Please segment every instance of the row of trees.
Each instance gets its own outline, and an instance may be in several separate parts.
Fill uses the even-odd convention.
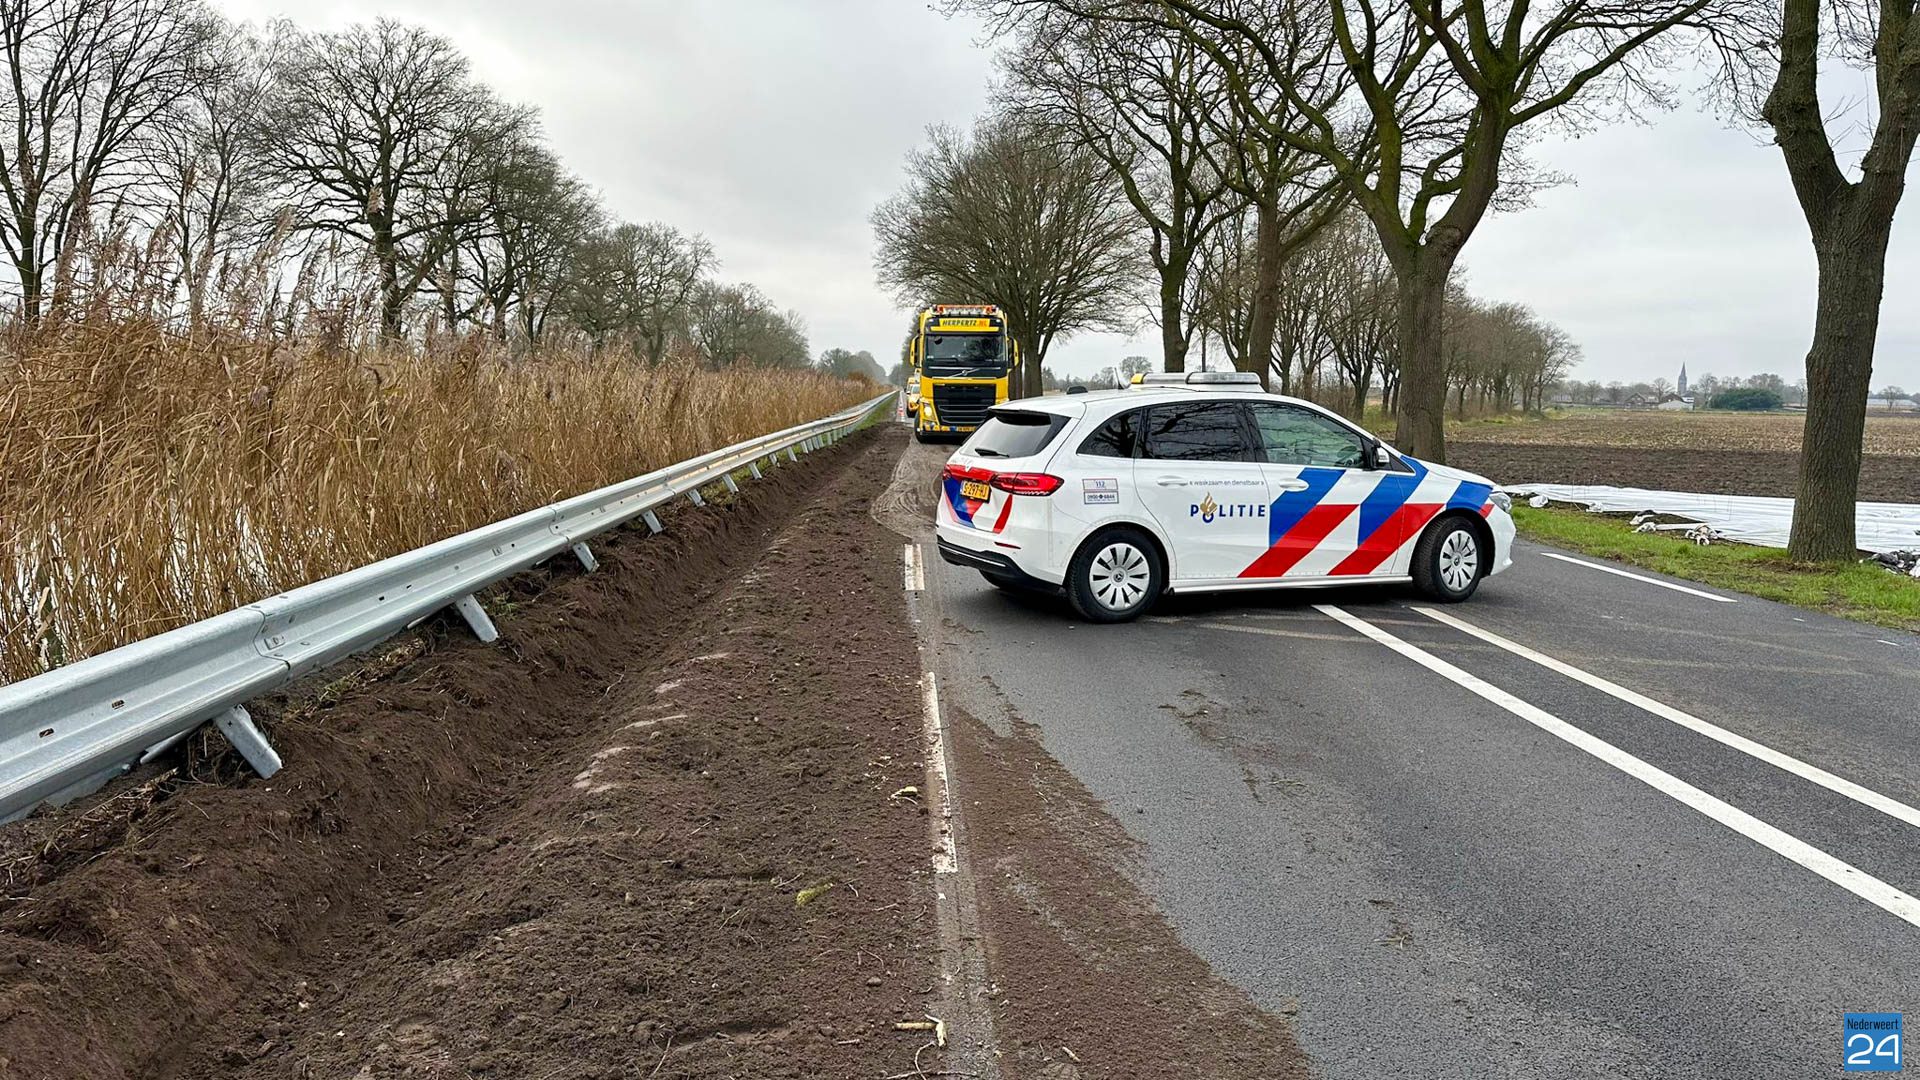
[[[544,143],[534,111],[498,100],[449,41],[388,19],[331,33],[305,33],[283,22],[259,31],[231,24],[196,0],[21,0],[0,4],[0,45],[12,77],[0,86],[0,240],[19,317],[29,327],[70,316],[82,295],[115,279],[127,252],[138,252],[151,306],[189,333],[245,310],[256,331],[287,324],[289,299],[327,310],[363,293],[376,337],[390,346],[429,330],[483,333],[527,347],[561,331],[656,362],[676,347],[717,365],[740,362],[797,367],[809,363],[804,323],[751,287],[713,281],[717,261],[708,242],[667,225],[620,223]]]
[[[1781,150],[1815,245],[1820,295],[1807,367],[1808,419],[1791,553],[1810,560],[1851,556],[1861,440],[1891,223],[1920,131],[1920,25],[1915,0],[1541,0],[1446,4],[1425,0],[947,0],[947,9],[981,14],[1010,42],[1002,107],[968,139],[946,131],[910,162],[908,189],[875,214],[881,280],[905,296],[962,295],[1001,302],[1032,357],[1062,333],[1112,325],[1144,298],[1161,326],[1164,365],[1180,370],[1196,336],[1216,335],[1242,369],[1286,375],[1287,320],[1307,317],[1287,281],[1328,231],[1363,222],[1384,269],[1399,443],[1417,455],[1444,461],[1444,410],[1479,390],[1537,397],[1527,378],[1467,374],[1461,356],[1486,354],[1488,345],[1449,343],[1450,332],[1491,343],[1515,314],[1494,308],[1462,319],[1456,268],[1481,220],[1559,179],[1534,167],[1524,150],[1547,124],[1581,126],[1671,102],[1664,74],[1709,46],[1724,60],[1716,88],[1729,111],[1765,130]],[[1864,69],[1877,107],[1861,119],[1822,109],[1818,78],[1823,61]],[[1840,165],[1833,143],[1840,133],[1866,146],[1855,175]]]

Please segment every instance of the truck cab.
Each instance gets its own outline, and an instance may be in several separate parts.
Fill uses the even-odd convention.
[[[994,305],[932,305],[918,314],[907,361],[912,372],[908,398],[917,440],[927,442],[939,438],[961,440],[984,424],[991,408],[1011,398],[1021,358],[1002,313]]]

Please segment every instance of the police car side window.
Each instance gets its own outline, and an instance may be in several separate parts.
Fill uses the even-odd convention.
[[[1152,406],[1148,416],[1144,457],[1159,460],[1244,462],[1257,460],[1241,403],[1213,401]]]
[[[1135,409],[1117,415],[1109,419],[1083,441],[1078,449],[1078,453],[1085,456],[1133,458],[1139,418],[1144,410]]]
[[[1252,403],[1254,420],[1263,444],[1263,460],[1275,464],[1353,468],[1365,466],[1365,447],[1363,441],[1352,431],[1330,419],[1304,409],[1269,403]]]

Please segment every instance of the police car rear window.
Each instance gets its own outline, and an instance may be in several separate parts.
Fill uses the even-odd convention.
[[[966,443],[966,453],[987,457],[1024,458],[1037,454],[1045,448],[1065,425],[1066,417],[1048,413],[996,410]]]

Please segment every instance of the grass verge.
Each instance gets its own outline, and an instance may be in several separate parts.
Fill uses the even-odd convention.
[[[1878,625],[1920,633],[1920,581],[1902,577],[1874,564],[1812,565],[1794,562],[1781,550],[1729,543],[1701,546],[1668,534],[1635,532],[1623,517],[1553,507],[1538,509],[1517,503],[1512,510],[1520,531],[1529,539],[1655,571],[1666,575]]]

